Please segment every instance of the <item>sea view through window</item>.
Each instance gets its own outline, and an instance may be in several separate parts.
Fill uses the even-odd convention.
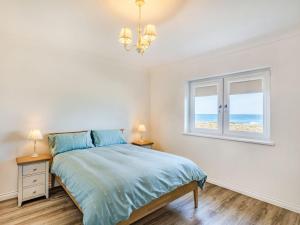
[[[232,131],[238,131],[263,133],[263,93],[253,93],[249,94],[230,95],[229,124],[229,129]],[[218,107],[217,96],[206,96],[204,97],[198,97],[195,101],[195,127],[205,129],[218,129]]]

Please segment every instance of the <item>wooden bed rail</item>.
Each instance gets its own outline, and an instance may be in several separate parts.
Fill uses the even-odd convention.
[[[157,210],[165,206],[171,202],[175,200],[192,191],[193,191],[194,195],[194,205],[196,209],[198,206],[198,185],[196,181],[192,181],[192,182],[185,185],[179,187],[173,191],[166,194],[157,199],[154,200],[148,204],[132,212],[132,213],[128,220],[123,221],[117,224],[118,225],[129,225],[148,215]]]
[[[129,225],[148,215],[157,210],[165,206],[171,202],[175,200],[192,191],[193,191],[194,199],[194,207],[198,209],[198,185],[196,181],[193,181],[185,185],[181,186],[174,190],[154,200],[148,204],[132,212],[131,216],[127,220],[119,222],[117,225]],[[60,184],[70,197],[71,199],[81,212],[83,213],[82,210],[76,200],[69,191],[58,176],[53,175],[52,174],[52,178],[55,176],[55,178],[59,184]]]

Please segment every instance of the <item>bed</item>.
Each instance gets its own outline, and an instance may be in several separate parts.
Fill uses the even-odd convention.
[[[140,147],[129,144],[118,144],[114,145],[69,151],[55,156],[52,163],[51,172],[66,191],[83,214],[83,225],[127,225],[134,222],[189,192],[194,192],[195,207],[198,207],[198,187],[202,188],[206,180],[206,175],[198,166],[188,159],[170,154]]]

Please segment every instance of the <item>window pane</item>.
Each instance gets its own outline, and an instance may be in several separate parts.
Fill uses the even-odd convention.
[[[194,123],[195,128],[208,129],[212,129],[217,130],[218,128],[218,102],[217,87],[215,84],[214,86],[198,87],[195,91],[195,125]]]
[[[229,131],[237,131],[259,133],[263,133],[263,105],[264,107],[263,99],[264,101],[262,90],[262,80],[251,80],[253,81],[238,82],[234,82],[230,84],[230,96],[229,103],[230,101],[229,118]]]

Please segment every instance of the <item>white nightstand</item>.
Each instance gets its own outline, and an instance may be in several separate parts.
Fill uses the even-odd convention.
[[[24,201],[30,200],[38,197],[45,196],[47,199],[49,196],[49,161],[51,160],[51,156],[48,154],[42,154],[37,157],[33,157],[29,156],[21,157],[16,158],[18,166],[18,206],[20,207]]]

